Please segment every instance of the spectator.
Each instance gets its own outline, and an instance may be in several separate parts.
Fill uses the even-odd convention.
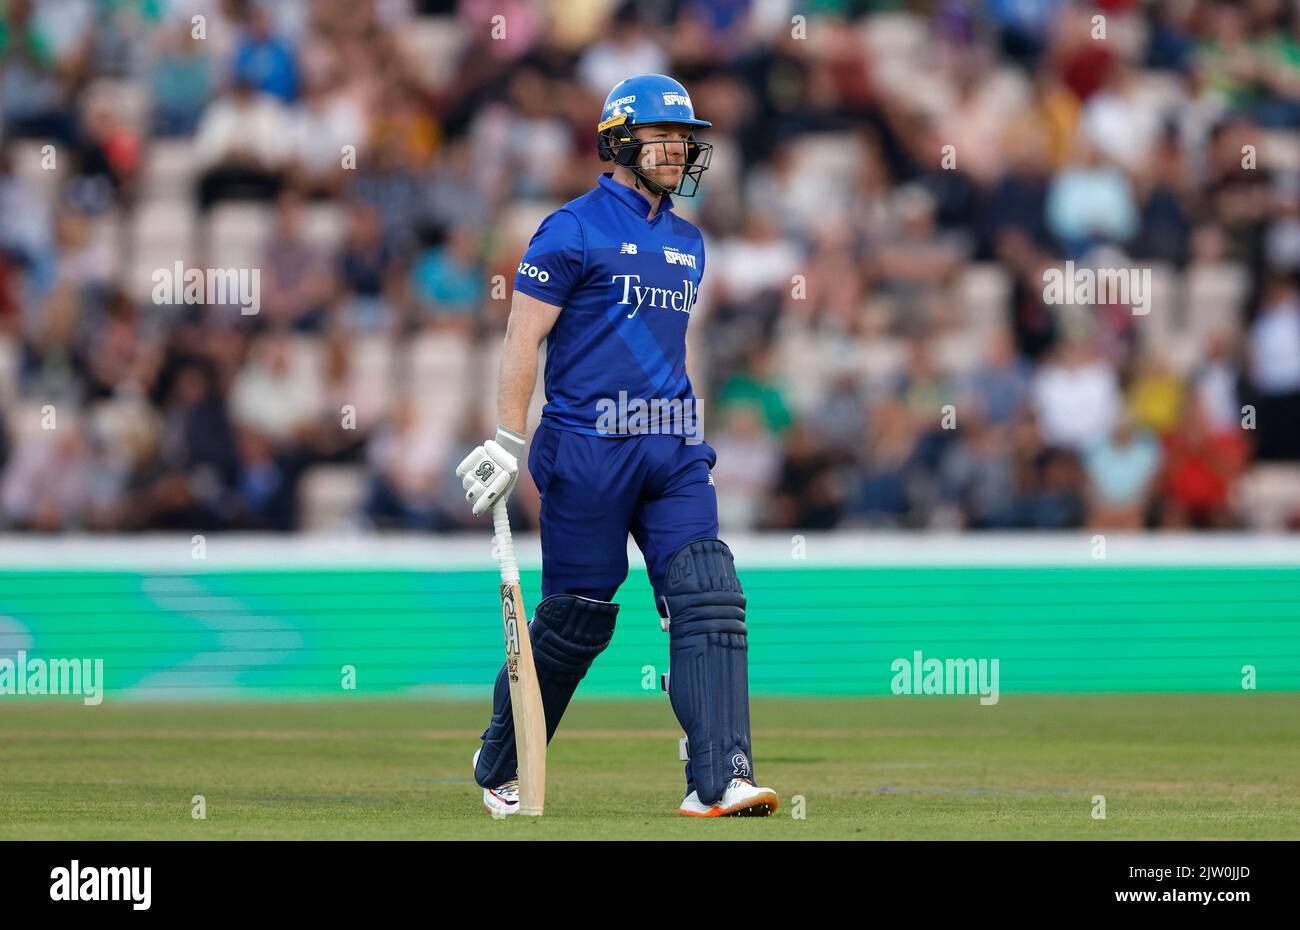
[[[958,515],[956,522],[959,528],[989,529],[1007,525],[1014,507],[1013,464],[1005,449],[1010,430],[992,423],[980,409],[965,412],[960,421],[960,441],[948,445],[939,469],[939,495],[941,506],[954,510]]]
[[[309,78],[304,100],[294,113],[292,128],[292,152],[294,181],[299,190],[315,198],[333,198],[341,192],[346,177],[344,168],[345,156],[350,156],[352,167],[367,151],[364,115],[349,98],[337,92],[336,84],[330,77]]]
[[[1167,435],[1176,428],[1181,418],[1185,395],[1183,379],[1173,370],[1166,359],[1153,353],[1144,359],[1128,390],[1128,407],[1137,427],[1150,431],[1160,438]]]
[[[479,250],[480,237],[474,230],[454,230],[445,245],[431,248],[418,258],[412,270],[412,288],[421,316],[433,322],[449,322],[459,327],[472,321],[480,312],[485,293],[485,285]]]
[[[779,435],[789,427],[793,418],[782,386],[779,382],[775,352],[766,350],[757,355],[746,370],[735,375],[724,384],[718,394],[719,413],[724,413],[729,406],[735,404],[752,404],[761,412],[762,420],[766,429]]]
[[[292,103],[298,95],[298,68],[295,50],[288,41],[275,35],[268,12],[261,5],[253,5],[236,47],[233,64],[235,82],[246,84],[256,90],[273,96],[286,103]]]
[[[381,148],[373,149],[373,156],[362,163],[355,184],[355,192],[358,199],[375,207],[383,221],[385,240],[392,248],[406,254],[417,248],[417,226],[422,217],[425,177],[420,168],[402,159],[401,153]]]
[[[374,473],[366,509],[368,518],[377,527],[412,529],[438,529],[447,525],[435,502],[437,487],[447,465],[451,450],[447,435],[432,424],[421,423],[413,399],[408,395],[398,401],[389,420],[381,426],[370,448],[370,460]]]
[[[378,210],[372,204],[356,203],[349,210],[346,237],[338,258],[336,273],[345,299],[344,318],[349,328],[366,332],[378,332],[391,325],[393,312],[389,295],[396,259],[395,249],[385,240]]]
[[[89,502],[87,491],[90,475],[85,437],[76,424],[65,419],[61,429],[41,430],[18,445],[4,473],[2,496],[5,513],[16,528],[44,532],[57,532],[78,529]]]
[[[961,381],[959,410],[966,411],[969,401],[977,405],[977,412],[991,424],[998,427],[1006,426],[1027,402],[1032,381],[1032,369],[1024,360],[1017,356],[1012,336],[1005,330],[997,330],[990,340],[985,363]]]
[[[1086,452],[1085,463],[1089,480],[1089,528],[1095,530],[1113,529],[1135,531],[1144,528],[1147,507],[1160,464],[1160,449],[1157,441],[1149,434],[1140,430],[1132,419],[1125,417],[1117,423],[1111,436],[1099,442]]]
[[[223,503],[220,499],[223,490],[233,486],[237,473],[235,436],[214,367],[207,361],[194,360],[183,363],[176,375],[165,407],[159,453],[160,465],[180,484],[181,495],[165,491],[163,495],[170,504],[194,505],[208,509],[211,520],[205,520],[205,525],[212,525]],[[205,499],[203,503],[193,500],[192,491],[201,491]]]
[[[79,6],[66,3],[40,5],[28,0],[11,0],[0,13],[0,110],[4,117],[4,138],[47,138],[71,145],[75,137],[75,116],[69,93],[87,55],[90,24],[88,4]]]
[[[723,524],[740,529],[752,529],[761,521],[765,500],[775,482],[780,464],[780,449],[776,437],[764,425],[761,409],[754,405],[737,403],[727,408],[722,429],[709,441],[719,457],[711,472],[717,488],[719,519]]]
[[[1121,412],[1121,399],[1115,371],[1099,359],[1094,350],[1081,338],[1077,337],[1061,347],[1050,361],[1044,364],[1036,376],[1033,388],[1033,400],[1046,443],[1068,449],[1084,449],[1108,435]]]
[[[116,204],[132,202],[138,173],[141,165],[141,141],[135,131],[127,125],[111,103],[101,97],[88,107],[76,147],[78,166],[69,199],[75,199],[90,212],[101,213]]]
[[[843,509],[844,492],[836,469],[837,459],[821,450],[812,429],[801,421],[796,421],[786,435],[783,461],[774,494],[770,527],[782,528],[830,529],[838,523]]]
[[[275,98],[259,93],[251,83],[237,79],[229,95],[217,99],[205,111],[199,124],[195,144],[196,159],[201,171],[198,187],[198,204],[205,211],[221,200],[236,199],[272,200],[277,196],[284,181],[286,166],[291,153],[290,116]]]
[[[318,415],[320,399],[320,383],[302,355],[292,351],[293,345],[288,336],[276,334],[258,346],[249,362],[240,372],[231,388],[230,414],[232,422],[239,427],[265,436],[280,450],[293,448],[307,436]]]
[[[1013,498],[1009,510],[992,513],[989,523],[992,527],[1022,529],[1065,529],[1082,525],[1084,514],[1084,477],[1077,457],[1072,451],[1046,445],[1037,418],[1031,415],[1018,418],[1012,429]]]
[[[191,38],[192,24],[187,20],[181,20],[157,33],[157,56],[153,63],[150,81],[154,106],[152,121],[153,134],[160,137],[188,136],[194,133],[212,93],[212,71],[206,42]]]
[[[18,176],[14,171],[11,146],[0,144],[0,248],[18,264],[26,269],[34,296],[44,296],[53,285],[55,255],[54,240],[54,206],[30,178]]]
[[[832,453],[851,457],[856,453],[867,427],[868,411],[866,392],[858,376],[853,371],[841,371],[831,381],[823,397],[808,417],[809,423],[816,432],[823,447]]]
[[[1231,490],[1240,472],[1245,452],[1241,432],[1233,430],[1213,432],[1198,400],[1187,405],[1182,422],[1165,440],[1164,490],[1162,523],[1166,528],[1186,529],[1191,527],[1225,529],[1232,527],[1233,520],[1229,507]]]
[[[275,229],[260,263],[262,271],[261,313],[269,324],[276,327],[288,327],[301,331],[317,331],[321,329],[329,298],[335,291],[333,258],[319,247],[305,239],[302,230],[304,206],[297,195],[284,195],[276,206]]]
[[[1077,258],[1095,244],[1128,242],[1139,230],[1139,215],[1130,181],[1122,170],[1106,162],[1101,153],[1091,144],[1081,141],[1077,163],[1057,173],[1050,182],[1046,204],[1048,229],[1064,247],[1067,258]]]
[[[1257,408],[1257,439],[1256,456],[1260,459],[1300,459],[1300,296],[1293,278],[1276,276],[1269,282],[1259,316],[1249,330],[1249,378],[1252,398]]]
[[[301,459],[294,450],[283,451],[277,454],[269,438],[254,430],[239,430],[238,435],[240,468],[238,486],[238,512],[232,517],[235,525],[247,529],[265,529],[286,532],[296,528],[296,487]]]
[[[1215,332],[1207,339],[1205,358],[1191,377],[1195,397],[1201,404],[1211,427],[1216,433],[1240,427],[1242,414],[1239,398],[1239,386],[1241,375],[1234,348],[1232,336],[1227,331],[1220,330]]]
[[[1109,69],[1102,88],[1089,98],[1084,108],[1080,127],[1087,144],[1095,148],[1108,160],[1131,174],[1137,172],[1150,162],[1160,139],[1163,116],[1159,99],[1147,99],[1151,92],[1139,80],[1135,70],[1122,60]]]
[[[668,61],[662,48],[648,33],[639,17],[634,4],[621,4],[604,36],[585,52],[578,64],[578,73],[588,91],[594,95],[602,96],[618,82],[631,75],[647,73],[663,73],[668,67]]]
[[[385,415],[388,403],[387,384],[377,381],[361,369],[357,359],[357,343],[345,330],[337,329],[326,338],[321,409],[311,439],[311,446],[317,458],[330,461],[351,460],[361,456],[365,444]]]
[[[873,409],[871,430],[865,455],[865,473],[852,508],[868,526],[904,526],[913,513],[914,501],[909,480],[917,446],[918,423],[910,415],[905,405],[897,400],[887,400]]]

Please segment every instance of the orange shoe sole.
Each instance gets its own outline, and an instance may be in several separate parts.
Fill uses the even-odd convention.
[[[743,804],[729,809],[716,805],[707,812],[701,813],[679,810],[679,815],[684,816],[701,818],[754,816],[755,817],[770,816],[775,813],[779,805],[778,799],[775,792],[768,791],[761,793]]]

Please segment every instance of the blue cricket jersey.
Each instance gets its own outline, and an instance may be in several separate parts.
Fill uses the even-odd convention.
[[[705,266],[702,234],[696,226],[672,213],[672,199],[665,194],[653,219],[646,219],[651,205],[639,192],[601,175],[597,187],[547,216],[530,242],[517,271],[515,289],[562,310],[547,340],[543,423],[590,435],[610,435],[608,412],[623,397],[631,409],[637,399],[666,413],[666,402],[681,401],[691,413],[697,408],[685,367],[685,335]],[[689,436],[696,427],[673,415],[646,420],[647,431]],[[642,432],[635,421],[630,433]]]

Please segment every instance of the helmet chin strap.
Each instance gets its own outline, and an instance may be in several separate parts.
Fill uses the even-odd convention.
[[[645,189],[652,195],[656,197],[660,197],[669,192],[668,188],[664,187],[641,173],[640,168],[633,170],[634,178],[634,182],[637,189],[641,190],[642,182],[645,181]]]

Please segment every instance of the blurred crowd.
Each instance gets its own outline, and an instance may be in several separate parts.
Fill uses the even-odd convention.
[[[1262,520],[1247,491],[1260,471],[1300,484],[1300,3],[1278,0],[889,2],[742,0],[546,3],[523,0],[0,0],[0,529],[93,531],[354,528],[450,531],[473,525],[452,469],[493,427],[495,368],[516,264],[540,218],[596,183],[595,125],[606,91],[632,73],[667,72],[685,83],[716,151],[697,197],[676,204],[705,233],[709,267],[691,329],[689,370],[702,403],[724,528],[1225,528],[1277,523],[1300,529],[1300,510]],[[1046,303],[1043,272],[1075,267],[1151,269],[1156,292],[1146,315],[1117,300],[1080,306]],[[152,274],[172,266],[260,268],[261,305],[157,303]],[[521,527],[536,522],[536,493],[525,475],[514,502]]]

